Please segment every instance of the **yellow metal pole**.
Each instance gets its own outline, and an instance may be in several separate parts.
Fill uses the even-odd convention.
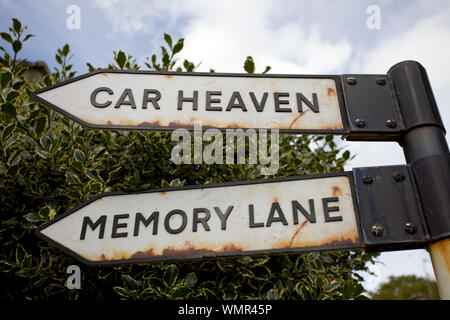
[[[429,253],[431,258],[433,267],[440,296],[442,300],[450,300],[450,237],[430,244],[428,248]]]

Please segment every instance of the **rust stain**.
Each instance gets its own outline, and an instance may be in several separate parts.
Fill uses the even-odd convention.
[[[305,111],[300,113],[293,119],[288,128],[291,129],[294,123],[305,114],[308,110]]]
[[[131,259],[137,259],[157,257],[164,257],[171,258],[187,256],[197,256],[212,255],[223,252],[233,252],[244,251],[239,247],[233,244],[226,244],[221,248],[217,250],[210,249],[204,248],[197,248],[189,241],[184,242],[185,248],[175,248],[171,247],[164,249],[160,255],[154,253],[153,248],[145,251],[139,251],[135,253],[131,256]],[[115,256],[112,260],[118,260]]]
[[[439,253],[439,255],[442,261],[443,266],[450,274],[450,256],[449,252],[450,246],[450,238],[447,238],[434,243],[431,245],[432,249],[436,249]]]
[[[161,124],[159,120],[151,122],[142,122],[137,125],[139,127],[161,127]]]
[[[165,196],[167,192],[166,191],[157,192],[160,194],[158,195]]]
[[[112,125],[112,123],[109,119],[106,123],[108,125]]]
[[[273,202],[279,202],[278,198],[276,197],[274,197],[273,200]]]
[[[341,188],[339,186],[333,185],[332,187],[332,191],[333,197],[337,197],[342,195],[343,194]]]
[[[343,245],[356,244],[358,240],[358,236],[357,232],[352,230],[352,231],[346,234],[339,237],[331,237],[320,240],[314,241],[315,240],[309,241],[303,241],[296,244],[294,240],[297,235],[297,231],[289,241],[281,241],[273,245],[272,248],[277,249],[296,248],[296,247],[300,248],[317,247],[332,246]],[[297,229],[301,229],[300,225]]]
[[[170,80],[174,77],[172,75],[165,75],[165,78]]]
[[[327,88],[327,94],[330,98],[330,96],[335,96],[336,94],[336,92],[334,88]]]
[[[292,247],[291,246],[294,240],[302,228],[306,225],[307,221],[306,219],[296,230],[291,238],[290,243],[289,241],[288,247]]]

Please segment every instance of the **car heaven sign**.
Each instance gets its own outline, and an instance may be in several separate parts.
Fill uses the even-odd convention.
[[[345,132],[343,117],[345,113],[340,92],[338,76],[251,75],[247,74],[185,73],[166,72],[98,70],[34,92],[34,98],[40,102],[84,125],[95,128],[120,129],[147,129],[172,130],[180,127],[193,129],[195,122],[201,123],[204,128],[212,127],[221,129],[232,128],[278,129],[282,132],[303,133],[330,133],[339,134]]]
[[[350,173],[341,173],[313,176],[306,176],[176,188],[134,193],[105,193],[81,205],[37,229],[38,236],[62,249],[87,264],[107,264],[141,262],[259,254],[276,253],[360,247],[359,226],[354,202],[355,196]]]

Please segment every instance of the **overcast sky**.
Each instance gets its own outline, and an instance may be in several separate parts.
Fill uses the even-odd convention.
[[[87,72],[86,61],[97,67],[105,67],[113,58],[113,50],[122,50],[133,55],[142,66],[146,58],[159,51],[164,33],[170,33],[174,39],[185,38],[185,46],[181,57],[202,65],[196,71],[208,71],[212,68],[219,72],[243,72],[243,62],[247,56],[252,55],[256,63],[256,72],[262,72],[266,65],[272,66],[271,73],[290,74],[386,73],[394,63],[411,59],[419,61],[427,70],[445,126],[450,129],[450,2],[444,0],[348,1],[250,0],[207,1],[191,0],[170,1],[116,0],[79,1],[43,0],[37,1],[15,0],[0,0],[0,28],[3,32],[10,26],[12,17],[17,17],[37,36],[27,42],[21,56],[31,61],[43,60],[52,68],[56,65],[54,59],[55,51],[66,43],[70,44],[74,56],[72,61],[79,75]],[[399,275],[413,273],[434,278],[428,254],[423,250],[383,253],[379,259],[381,263],[371,267],[378,277],[367,277],[366,288],[372,289],[391,274]],[[347,168],[405,163],[400,147],[394,143],[353,143],[345,143],[356,157]],[[66,11],[70,5],[77,5],[81,11],[81,29],[70,29],[65,25],[70,15]],[[367,21],[374,23],[373,6],[380,11],[379,29],[368,28]]]

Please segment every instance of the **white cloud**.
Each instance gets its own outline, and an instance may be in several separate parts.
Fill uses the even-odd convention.
[[[405,33],[395,35],[382,41],[371,51],[363,55],[359,54],[359,59],[354,62],[353,69],[361,73],[386,73],[390,66],[404,60],[415,60],[421,63],[427,71],[445,127],[450,129],[450,96],[448,92],[450,85],[450,62],[448,58],[450,54],[450,23],[449,25],[450,11],[443,9],[440,13],[417,22],[415,26]],[[350,163],[351,167],[397,164],[405,163],[402,150],[397,143],[384,143],[348,142],[347,145],[352,153],[358,156]]]

